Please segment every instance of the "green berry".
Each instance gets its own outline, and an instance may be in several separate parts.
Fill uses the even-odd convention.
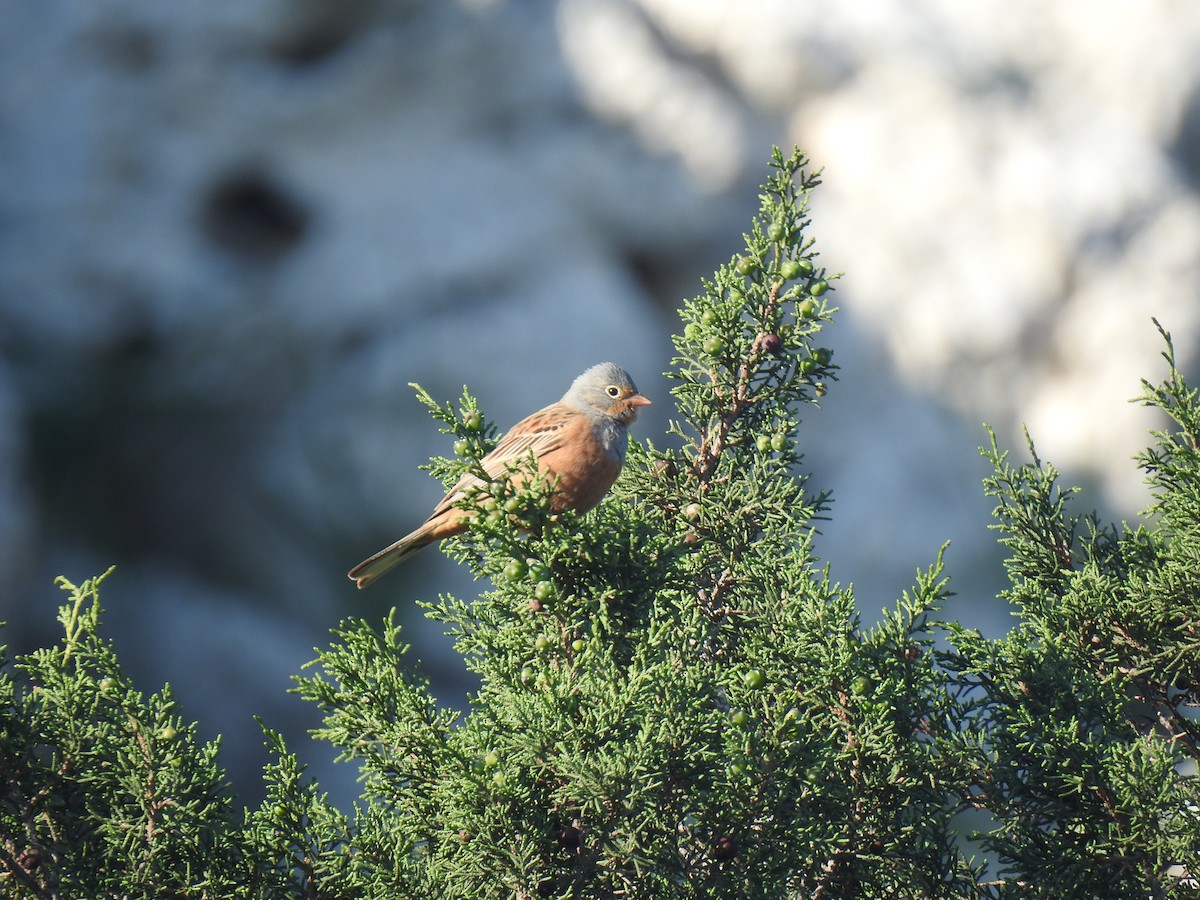
[[[718,355],[724,348],[724,341],[719,337],[713,336],[704,340],[702,347],[705,353],[711,355]]]
[[[813,351],[813,355],[819,364],[826,367],[831,362],[833,355],[833,351],[828,348],[818,348]]]
[[[752,274],[758,267],[758,261],[751,257],[747,256],[739,258],[735,264],[735,270],[739,275],[746,276]]]
[[[802,258],[797,261],[801,275],[802,274],[806,276],[812,273],[814,269],[813,263],[808,258]]]
[[[701,323],[705,326],[711,327],[717,323],[718,319],[717,313],[713,309],[709,308],[704,310],[701,316]]]
[[[582,639],[578,639],[573,640],[571,646],[572,650],[576,653],[581,653],[585,648],[585,643]]]
[[[771,450],[771,437],[767,435],[759,435],[756,439],[756,446],[759,452],[766,453]]]
[[[752,690],[756,690],[764,686],[766,682],[766,675],[760,670],[756,669],[752,669],[745,674],[744,679],[744,683],[746,687]]]
[[[799,361],[798,368],[799,372],[803,375],[808,375],[813,373],[817,366],[817,361],[810,357],[807,357]]]
[[[527,565],[523,560],[517,559],[512,559],[505,567],[503,571],[504,577],[510,581],[514,581],[522,579],[527,573]]]
[[[812,298],[806,298],[797,305],[797,312],[800,317],[807,319],[815,317],[817,308],[816,304]]]
[[[683,335],[686,340],[691,341],[697,340],[701,334],[701,327],[696,323],[690,323],[684,327]]]
[[[729,773],[735,776],[742,776],[747,770],[747,765],[745,761],[739,759],[729,764],[728,769]]]
[[[823,280],[818,280],[809,286],[809,292],[813,297],[818,297],[824,294],[828,288],[827,282]]]
[[[729,715],[730,723],[736,727],[741,728],[747,724],[749,718],[747,714],[744,710],[736,710]]]
[[[463,424],[466,429],[470,431],[479,431],[482,426],[482,418],[479,412],[473,410],[466,413],[463,419]]]
[[[786,232],[784,225],[779,222],[773,222],[768,226],[767,233],[767,237],[772,241],[780,241],[784,236]]]
[[[527,666],[522,668],[520,675],[520,681],[522,685],[527,685],[534,679],[534,673],[531,667]]]
[[[772,450],[776,452],[783,452],[787,446],[787,438],[785,434],[778,433],[770,437],[770,445]]]
[[[529,567],[528,572],[531,579],[535,582],[540,582],[548,580],[550,576],[550,569],[543,563],[536,560],[528,560]]]
[[[553,584],[549,581],[539,581],[534,588],[534,597],[538,600],[543,602],[552,598],[555,593]]]
[[[852,695],[861,697],[868,693],[871,687],[871,682],[866,676],[860,675],[853,680],[850,686],[850,690]]]
[[[544,634],[539,634],[535,640],[535,650],[540,653],[543,653],[549,650],[552,645],[550,638]]]
[[[170,741],[175,739],[177,735],[177,731],[173,726],[167,725],[158,731],[157,735],[161,740]]]
[[[483,761],[486,768],[494,768],[500,764],[500,756],[496,751],[492,750],[486,754]]]
[[[471,442],[465,439],[459,439],[454,442],[453,447],[454,453],[460,457],[465,457],[469,455],[471,450]]]
[[[780,276],[786,280],[792,280],[798,277],[801,271],[799,263],[794,260],[788,260],[783,263],[780,268]]]

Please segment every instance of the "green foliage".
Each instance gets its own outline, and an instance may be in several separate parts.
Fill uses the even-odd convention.
[[[136,691],[120,670],[111,645],[97,637],[100,577],[76,586],[61,578],[58,583],[72,596],[59,615],[66,634],[61,646],[35,651],[15,667],[25,678],[19,682],[6,670],[0,677],[0,882],[7,897],[127,897],[206,896],[237,867],[238,855],[228,826],[233,814],[214,744],[196,745],[193,726],[181,720],[168,688],[148,698]]]
[[[546,482],[528,477],[470,493],[471,528],[442,547],[491,585],[476,599],[443,596],[422,605],[449,633],[480,686],[461,712],[440,707],[411,661],[393,612],[380,627],[358,619],[342,623],[295,688],[325,714],[318,735],[361,772],[362,796],[350,812],[335,809],[273,730],[263,727],[275,760],[266,770],[267,799],[256,810],[235,810],[211,745],[198,745],[165,690],[149,698],[133,690],[99,635],[98,579],[67,588],[62,646],[29,654],[0,670],[0,894],[13,897],[574,898],[1194,897],[1200,809],[1196,776],[1200,666],[1200,398],[1180,377],[1168,335],[1166,381],[1145,387],[1142,402],[1163,409],[1175,422],[1140,459],[1155,496],[1146,524],[1117,527],[1071,511],[1072,492],[1029,446],[1031,462],[1014,466],[991,436],[986,490],[994,500],[1017,625],[997,641],[940,618],[948,590],[941,551],[875,627],[861,627],[851,588],[836,584],[813,554],[812,533],[830,505],[802,468],[801,412],[824,396],[837,371],[821,338],[833,315],[831,281],[808,237],[807,197],[819,182],[800,155],[775,152],[759,215],[737,254],[682,309],[671,376],[677,412],[662,447],[646,437],[632,443],[624,473],[606,501],[586,515],[548,513]],[[449,486],[494,446],[497,432],[469,393],[445,406],[417,391],[452,441],[454,456],[432,460],[429,470]],[[980,832],[964,840],[966,813]]]
[[[1200,406],[1178,372],[1170,336],[1163,331],[1169,374],[1161,386],[1146,384],[1142,402],[1168,412],[1179,430],[1155,432],[1157,445],[1138,457],[1154,493],[1155,525],[1118,528],[1067,513],[1070,493],[1057,487],[1058,473],[1030,450],[1032,462],[1014,468],[993,441],[986,454],[997,470],[985,485],[998,504],[995,515],[1010,555],[1006,564],[1013,587],[1004,595],[1017,606],[1022,621],[1004,640],[989,641],[956,625],[947,662],[962,686],[974,688],[962,725],[977,734],[984,750],[969,787],[970,802],[996,815],[997,827],[982,840],[1004,863],[997,896],[1043,896],[1052,892],[1092,898],[1196,896],[1196,852],[1200,844],[1200,792],[1195,767],[1200,747],[1195,711],[1200,704],[1200,474],[1197,441]]]
[[[276,755],[278,761],[266,767],[267,797],[257,810],[248,811],[243,832],[246,876],[244,881],[234,886],[233,895],[304,900],[316,897],[333,899],[365,896],[352,890],[359,880],[355,861],[349,851],[349,823],[347,817],[329,803],[326,795],[319,793],[314,783],[304,778],[304,769],[289,751],[280,735],[264,725],[268,746]]]
[[[964,764],[947,754],[938,735],[953,728],[954,710],[944,672],[933,663],[928,617],[944,597],[940,560],[885,623],[866,634],[859,628],[851,593],[830,582],[811,556],[812,523],[826,508],[826,495],[808,493],[796,441],[800,405],[817,399],[835,374],[830,352],[816,342],[831,315],[827,277],[805,236],[807,195],[817,184],[800,155],[777,155],[744,255],[733,258],[684,309],[673,374],[680,417],[670,427],[680,446],[668,450],[637,440],[612,498],[588,516],[535,517],[546,506],[538,483],[490,491],[468,535],[450,542],[449,551],[494,585],[471,603],[446,596],[426,607],[455,636],[457,648],[482,684],[463,717],[438,712],[422,681],[407,673],[403,647],[391,622],[380,635],[363,622],[346,623],[298,690],[327,713],[323,736],[363,767],[367,807],[395,810],[393,833],[408,853],[390,859],[393,882],[374,886],[395,895],[584,897],[882,895],[918,886],[930,896],[968,890],[975,876],[955,848],[951,823]],[[425,401],[460,442],[493,433],[467,395],[458,411]],[[463,462],[441,459],[432,466],[448,485],[461,474]],[[482,441],[455,447],[475,459],[491,445]]]

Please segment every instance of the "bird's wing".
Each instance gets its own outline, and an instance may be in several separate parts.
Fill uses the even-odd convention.
[[[481,460],[480,464],[490,480],[494,480],[504,475],[508,467],[532,452],[535,457],[541,459],[544,455],[561,447],[571,424],[578,414],[558,404],[554,404],[530,415],[513,426],[503,437],[494,449]],[[429,518],[433,518],[450,508],[461,498],[464,491],[469,487],[483,483],[473,472],[467,472],[438,505]]]
[[[556,404],[534,413],[510,429],[493,450],[480,462],[484,470],[492,480],[503,475],[508,466],[531,453],[540,460],[545,454],[562,446],[569,426],[577,414]]]

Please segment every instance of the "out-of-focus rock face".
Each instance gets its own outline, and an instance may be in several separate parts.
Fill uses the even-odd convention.
[[[837,282],[842,319],[828,339],[845,371],[803,436],[820,484],[834,487],[837,504],[820,548],[873,614],[951,537],[950,570],[986,596],[993,553],[975,448],[985,419],[1013,446],[1027,421],[1044,456],[1098,488],[1093,499],[1126,516],[1145,501],[1130,460],[1152,420],[1125,400],[1161,371],[1152,314],[1175,332],[1184,360],[1194,357],[1200,284],[1200,7],[1179,2],[958,3],[948,0],[797,4],[783,0],[563,0],[559,3],[237,0],[183,4],[52,0],[9,9],[0,36],[0,611],[13,649],[53,638],[54,573],[79,579],[119,563],[105,594],[110,630],[147,689],[169,679],[202,728],[225,731],[238,787],[253,792],[255,711],[300,736],[307,711],[281,700],[290,675],[338,617],[475,587],[433,551],[367,594],[356,593],[344,570],[421,518],[440,491],[416,466],[445,445],[406,387],[411,380],[450,400],[468,383],[500,427],[557,397],[582,368],[608,358],[627,366],[647,393],[665,400],[670,308],[740,246],[772,143],[801,144],[826,172],[811,231]],[[457,675],[435,630],[415,619],[410,638],[435,675]],[[667,404],[658,403],[634,433],[660,434]]]

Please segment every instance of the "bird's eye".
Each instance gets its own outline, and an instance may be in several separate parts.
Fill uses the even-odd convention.
[[[611,397],[615,399],[620,396],[620,389],[615,385],[609,385],[606,389],[606,393]]]

